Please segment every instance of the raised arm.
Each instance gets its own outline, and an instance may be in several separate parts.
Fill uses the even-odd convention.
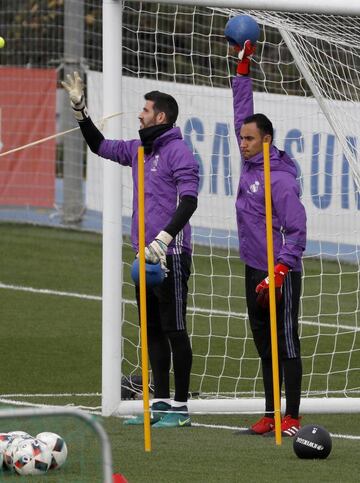
[[[254,113],[253,105],[253,101],[252,82],[251,78],[246,76],[235,76],[232,81],[233,101],[234,123],[235,134],[240,146],[240,132],[244,119],[250,116]]]
[[[74,72],[73,75],[67,75],[67,80],[61,82],[62,85],[68,93],[72,110],[75,118],[78,122],[83,135],[88,145],[93,152],[97,153],[100,145],[104,137],[102,134],[93,123],[88,114],[87,108],[86,106],[83,82],[78,72]]]
[[[133,149],[131,144],[140,144],[140,141],[107,140],[93,122],[89,116],[85,101],[83,82],[79,74],[75,71],[73,75],[67,75],[67,80],[61,82],[68,94],[70,99],[70,104],[85,140],[92,152],[102,157],[119,163],[123,165],[131,165],[132,159],[131,153]]]
[[[255,47],[248,39],[245,43],[243,48],[235,47],[234,49],[238,56],[238,61],[236,75],[232,81],[233,100],[234,122],[235,133],[239,144],[240,142],[240,130],[244,120],[246,118],[254,113],[253,102],[252,81],[250,77],[249,77],[251,57],[255,51]]]

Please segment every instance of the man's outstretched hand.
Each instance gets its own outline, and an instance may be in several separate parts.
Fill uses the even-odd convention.
[[[75,118],[79,121],[85,120],[88,116],[85,100],[83,82],[77,71],[72,75],[67,75],[67,80],[61,82],[62,86],[64,87],[68,94],[70,99],[71,106],[74,112]]]
[[[248,75],[250,70],[250,60],[252,56],[256,50],[256,45],[252,44],[250,40],[246,40],[243,47],[238,46],[234,46],[234,49],[237,54],[238,58],[237,70],[237,74],[242,75]]]
[[[286,276],[290,268],[280,263],[274,267],[275,287],[276,303],[280,302],[282,295],[282,287]],[[264,308],[269,308],[269,277],[267,276],[263,281],[258,284],[256,288],[256,292],[258,295],[256,300],[259,305]]]

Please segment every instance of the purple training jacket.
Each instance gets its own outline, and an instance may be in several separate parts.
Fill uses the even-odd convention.
[[[145,156],[145,243],[149,244],[156,236],[171,220],[176,210],[179,198],[185,195],[197,197],[199,184],[199,166],[192,153],[183,140],[180,129],[176,127],[165,132],[154,141],[152,153]],[[110,140],[106,139],[101,142],[98,155],[132,168],[133,188],[133,208],[131,232],[132,243],[134,250],[138,251],[138,199],[137,195],[138,185],[138,148],[141,144],[140,140]],[[191,229],[188,222],[171,243],[168,250],[168,254],[180,253],[184,252],[191,253]]]
[[[295,164],[287,154],[271,144],[270,151],[270,158],[274,259],[275,264],[280,262],[286,265],[294,271],[301,271],[301,258],[306,245],[306,216],[304,207],[299,198],[299,185],[296,179],[297,171]],[[262,152],[247,160],[242,160],[241,172],[236,203],[236,209],[239,241],[240,257],[248,265],[256,269],[268,271],[265,212],[265,201],[263,157]],[[237,76],[232,80],[235,133],[240,144],[240,130],[244,119],[253,114],[253,98],[251,78]]]

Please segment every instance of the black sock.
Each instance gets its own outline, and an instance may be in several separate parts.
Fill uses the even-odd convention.
[[[265,416],[273,418],[274,416],[274,403],[273,382],[272,359],[261,359],[262,365],[263,380],[265,395]],[[282,369],[280,363],[279,368],[279,384],[280,390],[282,383]]]
[[[170,397],[169,375],[171,363],[171,352],[168,337],[162,332],[148,327],[148,350],[150,363],[152,371],[154,387],[154,397],[157,399],[169,399]]]
[[[293,418],[297,419],[299,416],[299,410],[301,395],[302,367],[302,362],[300,358],[295,358],[293,359],[287,359],[283,360],[284,374],[285,391],[286,399],[286,409],[285,414],[289,415]]]
[[[169,332],[168,335],[170,342],[172,352],[175,386],[175,393],[174,400],[178,402],[183,402],[186,404],[188,397],[190,381],[190,375],[192,363],[192,351],[189,338],[187,333],[186,330]]]

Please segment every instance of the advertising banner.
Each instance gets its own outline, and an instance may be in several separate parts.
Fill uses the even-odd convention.
[[[51,135],[55,133],[56,95],[56,71],[52,69],[33,69],[9,67],[0,67],[0,154]],[[19,206],[52,207],[54,203],[55,185],[55,139],[27,148],[0,158],[0,205]]]
[[[275,131],[274,145],[288,153],[297,164],[302,193],[302,200],[306,208],[308,223],[308,240],[338,244],[358,245],[360,234],[360,197],[355,188],[348,162],[341,146],[315,100],[309,98],[255,92],[254,97],[255,112],[262,112],[272,120]],[[199,161],[201,173],[201,182],[198,208],[192,218],[192,226],[219,232],[218,236],[236,231],[235,202],[240,171],[240,156],[233,126],[232,97],[231,89],[215,88],[123,77],[122,131],[118,138],[129,139],[138,138],[139,123],[138,116],[145,102],[143,96],[147,91],[158,90],[172,94],[178,101],[180,111],[178,125],[181,129],[185,140]],[[87,206],[95,210],[102,211],[102,178],[103,160],[88,152]],[[101,74],[90,72],[88,77],[89,109],[93,120],[102,118],[101,83]],[[131,216],[131,196],[132,190],[131,169],[123,167],[123,201],[124,215]],[[355,124],[354,131],[346,133],[347,142],[356,153],[359,141]],[[354,118],[359,107],[350,103],[346,108]]]

